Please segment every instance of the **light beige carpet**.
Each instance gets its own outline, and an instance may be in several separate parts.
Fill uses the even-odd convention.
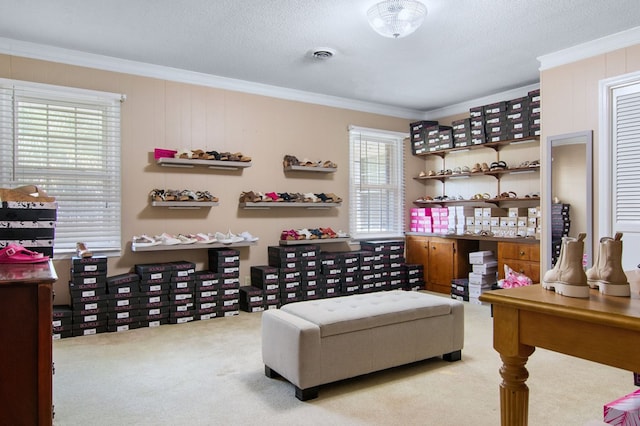
[[[492,347],[492,320],[489,307],[465,303],[465,345],[460,362],[448,363],[437,358],[320,387],[318,399],[302,402],[295,398],[293,386],[285,381],[270,379],[264,376],[260,345],[260,313],[241,312],[240,316],[65,339],[54,342],[55,375],[54,380],[55,425],[281,425],[499,425],[499,357]],[[583,425],[589,420],[602,418],[603,404],[635,390],[632,373],[540,349],[536,349],[528,363],[530,396],[529,425]]]

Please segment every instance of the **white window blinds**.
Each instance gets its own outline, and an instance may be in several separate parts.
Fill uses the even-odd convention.
[[[0,79],[0,186],[10,188],[25,185],[36,185],[57,199],[58,207],[54,247],[55,255],[75,252],[76,242],[83,241],[94,252],[119,252],[121,248],[120,123],[120,107],[121,95]]]
[[[613,200],[614,227],[616,231],[640,233],[640,98],[640,83],[613,89],[612,117],[613,143],[613,178],[615,190]]]
[[[349,130],[350,148],[350,231],[354,239],[387,238],[395,238],[403,236],[404,228],[404,174],[403,142],[407,134],[351,126]]]

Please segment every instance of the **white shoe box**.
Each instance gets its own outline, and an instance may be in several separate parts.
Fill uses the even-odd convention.
[[[491,251],[480,251],[476,252],[469,252],[469,263],[473,265],[482,264],[491,261],[495,261],[494,253]]]
[[[493,260],[480,264],[472,264],[472,271],[473,273],[482,274],[495,274],[497,271],[497,261]]]

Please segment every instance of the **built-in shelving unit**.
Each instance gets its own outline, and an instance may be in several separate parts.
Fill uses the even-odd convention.
[[[299,202],[282,202],[274,201],[272,202],[242,202],[239,204],[240,208],[247,209],[260,209],[283,208],[301,208],[313,210],[324,210],[332,208],[341,206],[341,203],[321,202],[322,203]]]
[[[251,167],[252,163],[250,162],[232,161],[210,160],[186,159],[163,157],[157,159],[157,164],[164,167],[188,168],[205,167],[210,169],[227,170],[237,170]]]
[[[159,245],[144,247],[137,247],[132,244],[132,251],[137,252],[169,251],[189,250],[198,249],[221,248],[233,248],[253,246],[257,245],[257,241],[249,242],[251,241],[244,241],[240,242],[228,244],[216,243],[203,244],[201,243],[166,245]]]

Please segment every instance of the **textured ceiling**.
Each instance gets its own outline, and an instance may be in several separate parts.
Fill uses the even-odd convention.
[[[0,0],[0,37],[10,39],[141,62],[348,99],[423,111],[428,111],[535,83],[539,80],[538,57],[640,25],[640,1],[633,0],[423,0],[429,11],[424,23],[414,34],[402,39],[383,38],[371,29],[366,20],[366,11],[377,0]],[[337,52],[332,59],[321,61],[310,57],[309,52],[316,47],[329,47]]]

